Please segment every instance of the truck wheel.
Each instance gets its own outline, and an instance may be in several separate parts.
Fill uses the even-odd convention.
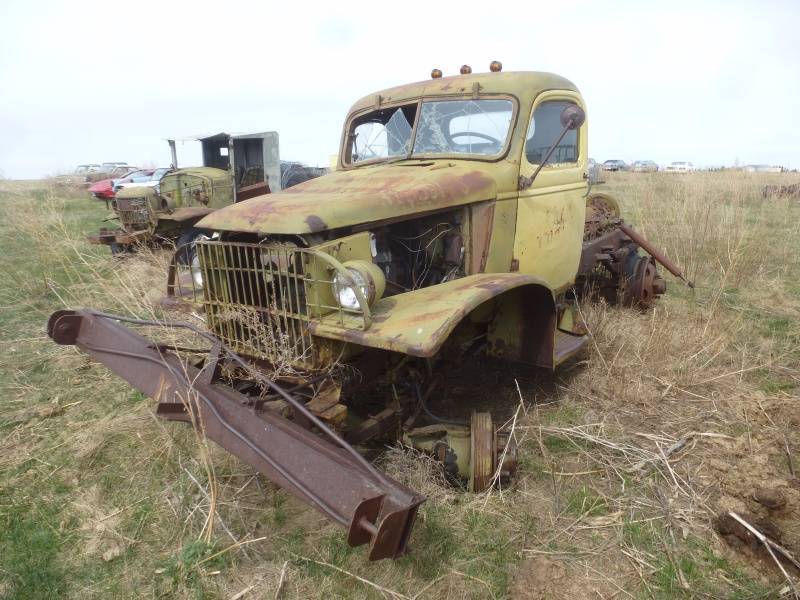
[[[120,255],[125,253],[126,251],[125,247],[118,243],[114,242],[109,245],[112,256]]]
[[[203,275],[200,266],[195,243],[201,239],[208,239],[207,235],[196,229],[192,228],[182,234],[177,241],[176,259],[179,264],[189,267],[194,286],[196,290],[202,289],[204,284],[203,279]]]
[[[176,243],[176,255],[178,263],[187,266],[191,264],[192,260],[196,255],[195,242],[199,239],[206,237],[202,232],[194,228],[190,229],[182,233],[179,237]]]

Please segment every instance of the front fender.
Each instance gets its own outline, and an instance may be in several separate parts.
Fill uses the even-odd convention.
[[[162,212],[158,215],[160,220],[180,222],[185,222],[189,221],[194,222],[213,212],[216,209],[205,207],[179,207],[181,208],[176,208],[169,212]]]
[[[315,336],[348,342],[363,346],[393,351],[420,357],[432,357],[437,353],[459,323],[473,311],[495,298],[515,298],[511,301],[498,302],[499,311],[491,317],[488,333],[491,353],[511,359],[549,367],[552,360],[547,360],[548,353],[552,359],[552,341],[555,328],[555,303],[552,290],[542,279],[517,273],[497,273],[472,275],[442,284],[381,299],[372,307],[372,324],[366,331],[341,327],[336,316],[313,321],[309,325],[310,331]],[[545,351],[545,360],[539,360],[540,349]],[[502,310],[506,305],[510,310]]]

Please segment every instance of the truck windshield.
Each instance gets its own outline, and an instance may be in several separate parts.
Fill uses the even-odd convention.
[[[350,137],[351,142],[350,159],[351,164],[403,156],[458,155],[496,156],[504,151],[513,114],[513,103],[509,100],[453,100],[425,101],[420,104],[376,110],[352,122]],[[420,114],[415,132],[413,126],[419,105]]]

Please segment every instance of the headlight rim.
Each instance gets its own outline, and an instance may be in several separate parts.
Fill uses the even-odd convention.
[[[376,301],[381,298],[385,288],[385,277],[379,267],[370,261],[362,260],[354,260],[343,263],[324,251],[309,249],[307,252],[325,263],[331,272],[343,273],[349,278],[350,276],[344,265],[352,265],[354,263],[362,263],[366,269],[378,275],[379,279],[376,284],[380,283],[381,287],[376,292]],[[360,314],[363,320],[362,330],[368,330],[372,323],[372,313],[369,304],[359,288],[355,285],[354,290],[359,302],[361,312]],[[333,301],[338,304],[331,281],[331,286],[330,291]]]

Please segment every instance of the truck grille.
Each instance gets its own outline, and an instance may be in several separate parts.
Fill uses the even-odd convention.
[[[149,227],[150,221],[147,202],[146,198],[118,198],[115,202],[115,209],[123,229],[128,232],[140,231]]]
[[[208,328],[228,346],[244,355],[267,360],[275,366],[296,365],[312,366],[316,361],[309,325],[312,320],[327,317],[347,328],[348,317],[357,316],[360,311],[344,311],[333,299],[331,291],[332,272],[327,264],[317,258],[314,250],[285,245],[266,245],[208,240],[199,240],[196,245],[199,267],[203,280],[202,297]]]

